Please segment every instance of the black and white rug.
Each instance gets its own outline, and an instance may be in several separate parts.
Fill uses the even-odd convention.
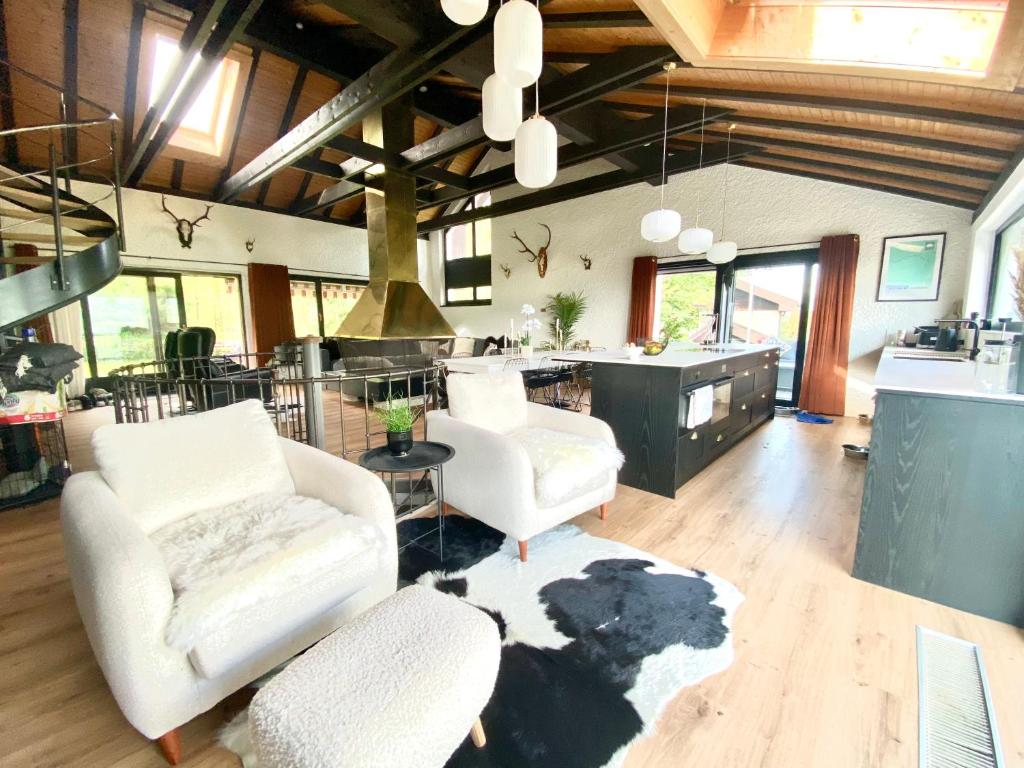
[[[449,768],[594,768],[621,766],[631,743],[653,729],[662,710],[679,691],[729,667],[733,657],[730,626],[743,597],[733,585],[710,574],[684,569],[624,544],[586,534],[574,525],[564,525],[530,539],[529,562],[519,563],[516,542],[474,520],[454,516],[446,521],[444,567],[439,569],[435,554],[410,546],[401,556],[401,580],[426,585],[456,596],[487,612],[498,624],[503,640],[502,658],[494,694],[481,716],[488,739],[485,749],[476,749],[467,740],[448,762]],[[253,768],[244,713],[225,730],[221,742],[244,758],[246,768]],[[403,526],[429,525],[437,522],[412,520]]]

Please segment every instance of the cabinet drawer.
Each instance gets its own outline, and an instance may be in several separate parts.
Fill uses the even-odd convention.
[[[677,463],[676,470],[677,486],[697,473],[705,464],[704,452],[705,448],[705,429],[698,428],[685,433],[679,438],[677,450]]]
[[[754,394],[751,405],[752,419],[755,420],[763,418],[774,411],[774,393],[766,390]]]
[[[733,384],[733,398],[741,398],[753,392],[755,386],[756,372],[756,368],[747,368],[747,369],[736,372]]]
[[[749,395],[733,402],[732,412],[730,419],[730,431],[737,432],[741,430],[751,423],[753,412],[753,407],[755,396]]]

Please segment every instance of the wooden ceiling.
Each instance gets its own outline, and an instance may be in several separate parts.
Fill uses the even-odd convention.
[[[73,117],[91,117],[83,96],[123,116],[123,173],[130,186],[364,226],[364,188],[375,183],[365,168],[377,162],[417,175],[420,231],[430,231],[487,214],[464,209],[473,194],[516,183],[510,167],[489,167],[504,145],[486,140],[479,125],[479,88],[490,71],[490,17],[476,28],[456,27],[444,18],[435,0],[6,0],[1,6],[0,58],[66,88]],[[680,63],[670,77],[670,173],[696,167],[702,113],[707,115],[704,164],[723,162],[730,125],[733,163],[870,188],[976,210],[1024,151],[1024,51],[1018,24],[999,38],[999,78],[949,80],[827,71],[782,71],[778,67],[748,68],[681,59],[677,28],[663,25],[664,8],[682,0],[640,0],[648,16],[630,0],[543,0],[546,62],[540,94],[542,109],[570,142],[559,153],[562,168],[602,157],[615,168],[583,179],[517,195],[492,206],[490,215],[508,213],[642,181],[658,182],[666,61]],[[244,64],[235,105],[238,117],[222,158],[195,156],[166,142],[188,102],[149,106],[143,43],[155,25],[182,35],[182,46],[213,61],[227,52]],[[361,140],[361,120],[367,109],[409,93],[416,116],[414,148],[388,157]],[[59,120],[59,106],[49,92],[16,71],[0,79],[4,127]],[[35,168],[47,165],[45,144],[23,135],[3,144],[6,165]],[[100,156],[107,136],[89,131],[67,149],[80,160]],[[109,162],[100,159],[80,175],[111,175]],[[182,71],[183,92],[190,94],[202,77]],[[1024,0],[1011,0],[1010,13],[1019,20]]]

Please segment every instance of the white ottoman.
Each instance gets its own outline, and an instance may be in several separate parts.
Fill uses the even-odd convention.
[[[500,638],[496,624],[485,613],[453,597],[422,586],[409,586],[375,606],[315,645],[259,691],[250,705],[250,725],[260,768],[441,768],[471,730],[476,746],[483,746],[483,733],[477,717],[492,695],[500,658]]]

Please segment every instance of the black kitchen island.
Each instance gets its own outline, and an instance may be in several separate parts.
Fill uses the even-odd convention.
[[[767,345],[725,344],[690,350],[667,349],[662,355],[629,360],[623,352],[595,353],[571,353],[565,360],[592,362],[591,414],[610,425],[626,460],[619,474],[619,483],[672,498],[678,488],[773,415],[780,356],[780,347]],[[688,428],[687,415],[695,391],[705,386],[713,386],[714,404],[710,420]]]

